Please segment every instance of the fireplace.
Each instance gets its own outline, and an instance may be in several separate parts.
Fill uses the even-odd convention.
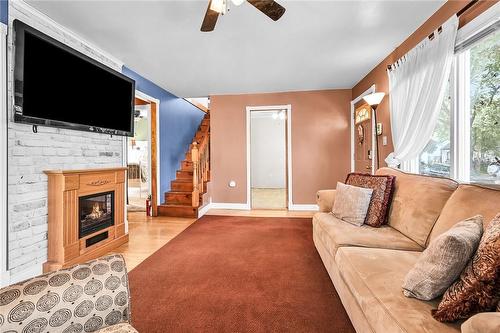
[[[109,192],[99,193],[79,197],[79,238],[81,238],[114,225],[114,191]]]

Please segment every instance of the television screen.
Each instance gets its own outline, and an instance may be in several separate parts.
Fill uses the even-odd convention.
[[[129,136],[133,135],[133,128],[135,84],[133,80],[78,52],[17,20],[14,22],[15,36],[15,61],[14,65],[15,91],[15,121],[38,125],[43,125]]]

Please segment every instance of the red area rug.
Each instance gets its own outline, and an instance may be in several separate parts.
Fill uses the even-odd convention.
[[[312,241],[311,219],[289,218],[265,218],[204,216],[130,272],[132,324],[140,333],[168,332],[355,332]]]

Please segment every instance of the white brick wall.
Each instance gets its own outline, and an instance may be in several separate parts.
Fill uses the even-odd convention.
[[[47,259],[47,177],[42,171],[56,169],[79,169],[113,167],[123,165],[123,150],[124,138],[100,134],[45,127],[38,127],[38,133],[32,133],[32,125],[18,124],[10,120],[8,126],[8,265],[12,282],[16,280],[15,276],[28,276],[41,272],[41,266]],[[12,21],[17,18],[54,38],[121,72],[121,65],[115,61],[76,37],[39,13],[33,11],[24,4],[10,1],[9,16],[9,31],[12,31]],[[10,70],[8,81],[9,110],[12,110],[12,70]],[[8,55],[12,59],[12,37],[10,33]],[[9,61],[9,70],[13,66]],[[9,116],[12,120],[12,111]]]

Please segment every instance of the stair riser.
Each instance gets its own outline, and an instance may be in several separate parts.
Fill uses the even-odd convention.
[[[198,215],[197,208],[189,207],[190,206],[182,207],[172,207],[160,205],[159,207],[158,205],[158,215],[161,216],[183,217],[191,217],[196,218]]]
[[[175,181],[171,183],[171,190],[174,191],[187,191],[192,192],[193,190],[193,184],[188,182],[175,182]]]
[[[165,201],[167,204],[178,205],[191,205],[192,203],[192,194],[189,192],[185,193],[187,194],[167,193],[165,195]]]
[[[181,165],[182,170],[186,170],[190,168],[192,171],[193,167],[193,162],[189,161],[183,161],[182,160]]]
[[[193,172],[189,171],[183,171],[181,170],[176,172],[176,179],[192,179],[193,177]]]

